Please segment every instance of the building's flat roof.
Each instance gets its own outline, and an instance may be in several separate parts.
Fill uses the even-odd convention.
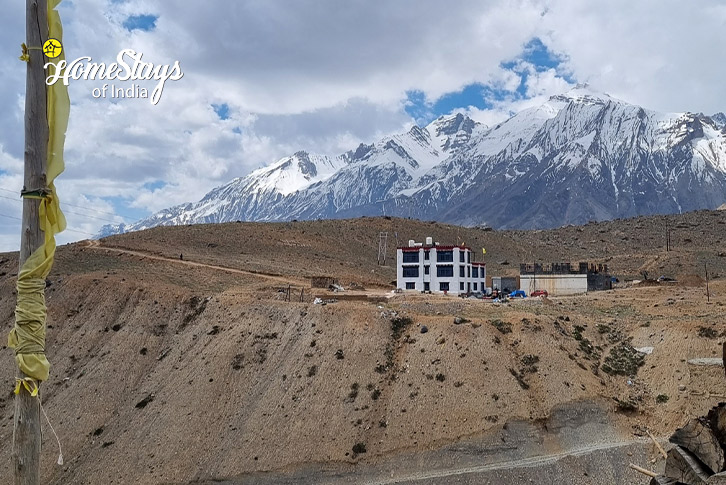
[[[455,248],[468,250],[471,251],[471,248],[467,246],[460,246],[438,245],[434,245],[428,246],[425,245],[421,246],[400,246],[396,248],[405,251],[417,251],[423,249],[451,250],[455,249]]]

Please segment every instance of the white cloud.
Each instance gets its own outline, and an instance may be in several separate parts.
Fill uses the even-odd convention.
[[[723,47],[726,42],[726,6],[721,0],[707,0],[695,3],[666,0],[583,2],[576,0],[554,0],[543,18],[543,40],[550,48],[568,55],[567,65],[579,81],[586,81],[619,98],[650,108],[662,111],[699,111],[714,113],[726,108],[722,79],[726,78],[726,65]]]
[[[151,211],[198,198],[214,186],[298,150],[336,154],[389,133],[405,130],[413,121],[405,112],[406,91],[417,90],[431,101],[474,82],[514,92],[526,73],[525,96],[504,97],[488,110],[468,109],[473,117],[490,125],[569,87],[562,72],[579,81],[587,81],[617,97],[658,110],[726,111],[721,80],[725,78],[726,7],[718,0],[704,0],[697,5],[669,0],[582,2],[578,0],[461,0],[447,3],[434,0],[373,1],[351,0],[343,8],[334,0],[311,2],[231,2],[219,0],[188,2],[86,0],[82,2],[65,0],[61,5],[66,53],[71,58],[88,54],[98,61],[112,61],[121,48],[133,48],[144,53],[144,60],[157,63],[181,62],[184,79],[167,83],[161,102],[154,107],[146,100],[94,100],[89,93],[103,82],[72,82],[72,109],[66,151],[67,170],[61,177],[64,200],[76,204],[105,204],[104,212]],[[0,164],[0,186],[17,185],[22,155],[25,65],[16,59],[24,36],[24,4],[13,0],[0,0],[4,15],[0,29]],[[515,69],[503,69],[500,63],[517,59],[526,43],[536,36],[563,58],[559,69],[541,70],[520,60]],[[129,15],[159,15],[154,32],[128,31],[121,26]],[[12,250],[15,230],[1,221],[0,250]],[[68,217],[78,230],[95,232],[105,221]],[[210,104],[226,103],[230,108],[230,119],[219,120]],[[123,208],[101,201],[102,196],[127,200]],[[13,207],[0,204],[0,213]]]

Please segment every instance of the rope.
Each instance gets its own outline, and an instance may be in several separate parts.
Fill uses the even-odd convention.
[[[16,378],[16,384],[14,394],[18,395],[21,391],[21,388],[25,388],[30,395],[37,398],[39,406],[57,442],[59,450],[59,454],[57,462],[58,465],[63,465],[63,457],[61,443],[58,436],[53,427],[46,412],[42,405],[42,402],[39,395],[39,388],[38,381],[30,377],[20,378]],[[14,421],[12,443],[12,453],[15,454],[15,441],[17,421]]]
[[[29,50],[43,50],[42,47],[33,46],[29,47],[24,43],[21,44],[22,53],[20,57],[19,55],[19,60],[26,62],[29,62],[30,60]]]
[[[21,190],[21,197],[23,198],[38,199],[42,199],[49,198],[52,194],[51,190],[47,188],[40,188],[42,189],[26,190]]]
[[[39,399],[39,405],[42,412],[45,417],[48,424],[57,442],[59,449],[59,455],[57,461],[57,465],[62,466],[63,464],[63,457],[61,445],[59,438],[52,425],[42,405],[40,398]]]

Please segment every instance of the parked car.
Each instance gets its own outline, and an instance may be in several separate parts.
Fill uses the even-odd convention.
[[[548,292],[545,290],[535,290],[529,295],[532,297],[538,297],[542,296],[546,297],[548,296]]]
[[[526,293],[522,290],[514,290],[516,291],[512,291],[509,295],[510,298],[526,298]]]

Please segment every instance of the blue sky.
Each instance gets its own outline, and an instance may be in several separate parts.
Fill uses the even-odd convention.
[[[229,105],[225,103],[220,104],[211,104],[214,110],[220,120],[225,120],[229,119],[230,111]]]
[[[142,31],[151,31],[155,29],[158,16],[145,14],[140,14],[138,15],[132,15],[127,17],[121,25],[129,31],[139,30]]]
[[[528,42],[524,47],[521,54],[514,59],[499,64],[501,68],[515,73],[522,79],[516,89],[507,89],[482,83],[474,83],[466,85],[460,90],[447,93],[433,101],[427,99],[425,93],[419,90],[408,91],[405,106],[406,112],[420,124],[424,125],[442,115],[446,115],[457,109],[466,109],[472,107],[482,110],[491,109],[499,102],[506,100],[520,100],[528,98],[526,86],[529,75],[528,70],[522,68],[523,64],[540,72],[553,69],[559,73],[563,80],[573,85],[577,82],[568,72],[559,72],[566,58],[551,51],[539,38],[535,37]]]

